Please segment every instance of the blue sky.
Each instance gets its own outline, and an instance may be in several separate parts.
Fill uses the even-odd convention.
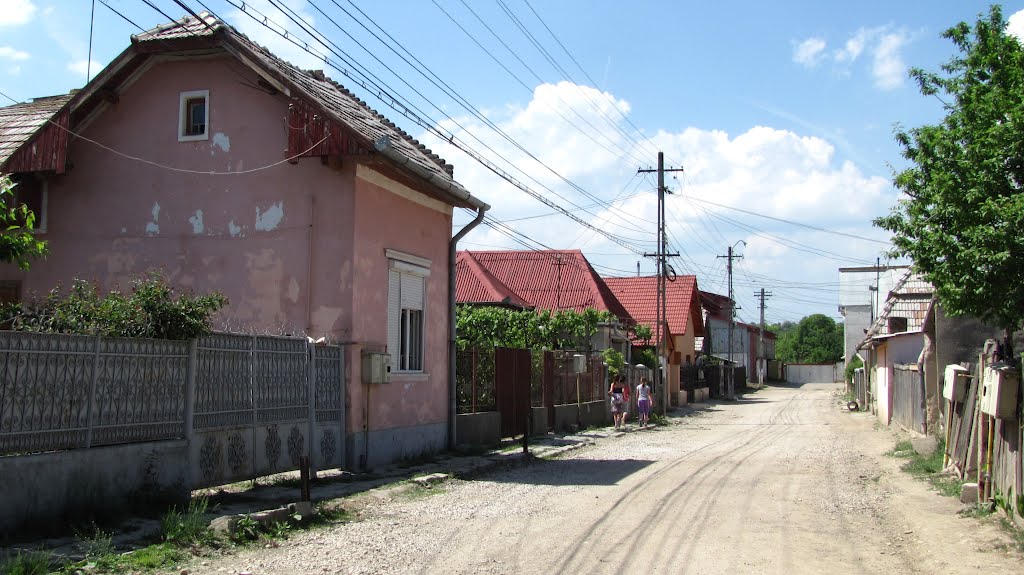
[[[736,266],[735,287],[742,320],[757,321],[754,290],[771,290],[766,316],[769,321],[794,320],[814,312],[838,318],[838,267],[866,265],[880,256],[887,235],[869,225],[872,218],[887,213],[896,200],[890,171],[903,165],[891,133],[896,123],[913,126],[940,120],[939,101],[921,97],[905,72],[911,66],[935,70],[955,52],[939,33],[961,20],[973,22],[989,3],[972,1],[724,2],[565,0],[420,0],[416,1],[278,0],[391,91],[422,111],[418,122],[387,106],[354,79],[288,42],[239,11],[240,0],[181,0],[198,12],[205,6],[282,57],[304,68],[321,68],[456,165],[455,178],[493,206],[491,216],[505,228],[481,227],[463,241],[467,249],[580,248],[604,276],[654,270],[653,262],[635,253],[654,250],[654,178],[636,176],[637,168],[652,166],[660,149],[670,164],[687,170],[666,181],[673,193],[667,205],[670,249],[683,255],[671,262],[678,273],[695,273],[702,289],[726,294],[724,252],[733,244],[744,257]],[[86,82],[91,0],[0,0],[0,91],[18,100],[66,92]],[[93,28],[92,75],[124,49],[138,30],[109,8],[146,29],[168,20],[142,0],[96,0]],[[453,136],[528,186],[604,232],[584,228],[498,178],[474,160],[436,136]],[[462,99],[446,94],[359,26],[378,24]],[[244,4],[320,53],[329,52],[266,0],[251,0]],[[1013,30],[1024,31],[1024,1],[1002,3]],[[185,14],[173,0],[149,0],[175,19]],[[465,225],[471,215],[456,212],[455,228]],[[336,52],[329,60],[355,75]],[[841,232],[839,236],[780,220]]]

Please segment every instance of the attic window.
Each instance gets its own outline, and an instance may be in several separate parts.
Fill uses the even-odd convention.
[[[179,99],[179,124],[178,141],[187,141],[208,140],[209,104],[209,90],[182,92]]]
[[[897,333],[906,332],[908,329],[908,319],[905,317],[888,317],[888,329],[889,333]]]

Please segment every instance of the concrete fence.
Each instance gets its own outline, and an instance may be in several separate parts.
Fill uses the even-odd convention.
[[[339,347],[314,345],[297,338],[217,334],[190,341],[148,340],[0,331],[0,474],[6,485],[0,496],[0,534],[32,522],[44,523],[58,516],[87,516],[100,511],[108,512],[143,498],[148,501],[184,499],[191,489],[243,480],[297,468],[300,456],[308,456],[314,469],[338,467],[345,461],[344,380],[343,352]]]

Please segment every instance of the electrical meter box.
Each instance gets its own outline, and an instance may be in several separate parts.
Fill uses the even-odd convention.
[[[582,354],[574,354],[573,357],[573,365],[575,373],[585,373],[587,370],[587,356]]]
[[[965,399],[970,379],[970,375],[966,368],[960,365],[955,364],[946,366],[944,376],[943,397],[947,400],[962,403]]]
[[[364,352],[362,355],[362,378],[364,383],[369,384],[378,384],[389,383],[390,379],[390,369],[391,365],[390,354],[375,352]]]
[[[982,386],[982,394],[980,402],[980,410],[984,413],[1002,419],[1017,419],[1017,395],[1019,384],[1019,373],[1013,368],[999,365],[985,368]]]

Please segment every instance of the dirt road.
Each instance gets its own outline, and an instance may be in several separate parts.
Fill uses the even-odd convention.
[[[589,573],[731,573],[1024,573],[1022,557],[1006,548],[1007,538],[993,523],[957,516],[960,502],[940,496],[897,469],[900,462],[884,455],[896,443],[892,431],[877,430],[870,415],[844,412],[834,384],[810,384],[799,387],[769,387],[733,403],[709,404],[673,421],[671,426],[628,432],[553,460],[489,474],[469,481],[452,480],[427,495],[378,500],[365,509],[363,521],[295,535],[276,549],[257,549],[188,566],[196,574],[250,572],[256,575],[292,573]]]

